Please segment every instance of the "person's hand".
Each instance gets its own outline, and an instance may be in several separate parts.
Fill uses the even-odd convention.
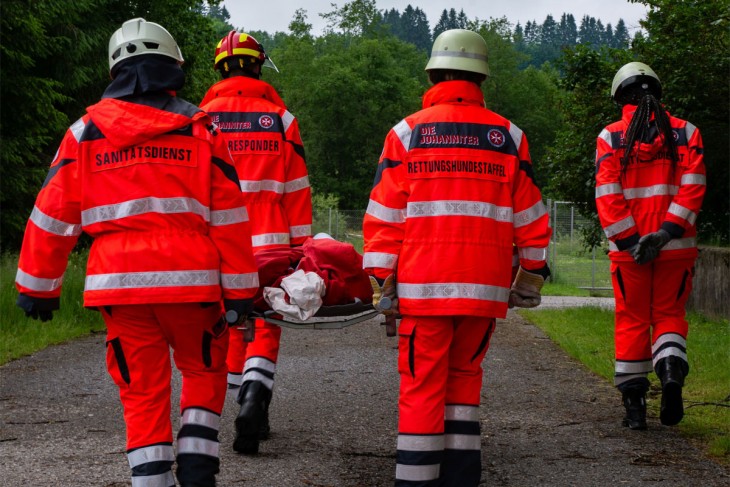
[[[661,229],[656,232],[647,234],[640,238],[638,244],[630,249],[631,254],[637,264],[642,265],[652,261],[658,256],[661,249],[670,241],[672,237],[666,230]]]
[[[59,309],[59,298],[41,298],[33,297],[20,293],[15,304],[24,310],[26,316],[43,322],[50,321],[53,316],[53,311]]]
[[[511,288],[508,303],[509,308],[517,307],[526,308],[533,308],[537,306],[541,303],[541,294],[540,292],[545,280],[543,276],[539,274],[527,271],[520,266]]]
[[[233,327],[236,326],[240,326],[249,316],[253,311],[253,306],[254,302],[253,299],[224,299],[225,318],[229,326]]]
[[[383,280],[370,275],[370,281],[373,292],[372,298],[373,300],[373,307],[385,315],[393,315],[398,313],[398,301],[396,287],[395,276],[392,274]]]

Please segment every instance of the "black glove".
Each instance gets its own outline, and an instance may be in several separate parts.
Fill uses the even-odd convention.
[[[672,237],[666,230],[661,229],[656,232],[650,233],[640,238],[638,245],[633,247],[630,249],[632,256],[637,264],[645,264],[651,261],[657,257],[662,247],[663,247],[670,241]]]
[[[20,293],[15,304],[24,310],[26,316],[34,319],[38,319],[44,322],[52,319],[53,311],[60,308],[60,298],[41,298],[33,297]]]
[[[254,303],[253,299],[224,299],[225,318],[229,326],[239,326],[247,319],[252,312]]]

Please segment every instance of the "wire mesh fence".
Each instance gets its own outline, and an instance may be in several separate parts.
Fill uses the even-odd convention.
[[[576,207],[569,202],[547,200],[546,204],[549,214],[553,235],[549,246],[548,259],[553,281],[593,291],[611,290],[611,282],[608,258],[605,251],[605,243],[600,247],[586,248],[582,238],[582,230],[591,223],[579,214]],[[326,208],[315,211],[313,215],[313,234],[324,232],[338,240],[353,244],[358,251],[362,252],[363,245],[362,226],[364,211],[339,210],[335,208]]]

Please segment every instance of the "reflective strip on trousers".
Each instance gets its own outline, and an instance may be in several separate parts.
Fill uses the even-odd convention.
[[[175,482],[172,470],[161,474],[146,476],[132,476],[131,481],[131,487],[175,487]]]
[[[276,372],[276,364],[270,360],[262,357],[252,357],[246,360],[244,368],[244,372],[248,371],[252,369],[260,369],[264,370],[273,374]]]
[[[173,447],[170,445],[154,445],[150,446],[139,448],[127,453],[127,456],[130,468],[134,468],[138,466],[146,463],[164,461],[168,461],[173,462],[175,459]]]
[[[220,420],[220,416],[212,412],[197,408],[188,408],[182,413],[181,423],[182,425],[191,424],[204,426],[217,431],[219,430]]]
[[[203,438],[186,436],[178,439],[178,447],[177,449],[178,455],[183,454],[199,454],[214,457],[218,457],[220,444],[216,441],[208,440]]]

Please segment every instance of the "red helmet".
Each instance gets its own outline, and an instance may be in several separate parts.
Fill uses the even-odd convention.
[[[224,37],[217,44],[215,52],[214,69],[228,72],[230,68],[225,61],[230,58],[235,57],[240,57],[247,58],[251,62],[258,63],[274,69],[278,72],[278,70],[266,53],[262,45],[251,35],[232,30]]]

